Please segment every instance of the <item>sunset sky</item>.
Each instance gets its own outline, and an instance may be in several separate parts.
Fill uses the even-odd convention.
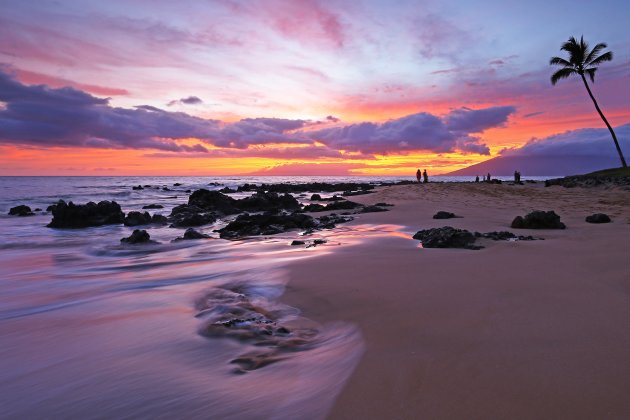
[[[503,149],[521,147],[532,139],[541,139],[570,130],[603,127],[579,79],[563,80],[554,88],[548,80],[553,70],[548,64],[550,56],[562,55],[559,46],[571,36],[583,36],[592,44],[605,41],[616,56],[598,70],[594,93],[614,127],[630,122],[630,34],[627,28],[630,6],[628,0],[592,2],[530,0],[526,2],[441,0],[429,1],[244,0],[188,1],[134,0],[32,1],[0,0],[0,175],[232,175],[259,174],[342,175],[407,175],[422,167],[434,174],[446,173],[497,156]]]

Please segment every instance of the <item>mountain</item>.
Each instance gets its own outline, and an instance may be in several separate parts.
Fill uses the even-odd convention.
[[[589,173],[598,170],[619,166],[619,159],[614,156],[537,156],[501,156],[446,174],[450,176],[481,176],[488,173],[498,176],[512,176],[515,170],[520,171],[523,177],[532,176],[562,176]]]

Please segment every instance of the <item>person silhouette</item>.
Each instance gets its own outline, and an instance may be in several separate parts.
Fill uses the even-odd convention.
[[[416,177],[419,184],[421,181],[422,174],[420,169],[418,169],[416,173]]]
[[[428,183],[428,175],[426,170],[426,168],[423,172],[424,183]]]
[[[491,175],[489,172],[487,175],[487,182],[490,182],[491,180]]]
[[[475,181],[477,184],[480,180],[478,174],[475,179]]]

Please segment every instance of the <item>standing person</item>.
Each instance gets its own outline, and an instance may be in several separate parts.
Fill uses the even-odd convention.
[[[478,174],[475,179],[475,181],[477,184],[480,180]]]
[[[428,183],[428,175],[426,170],[426,168],[423,172],[424,183]]]
[[[487,175],[487,182],[490,182],[491,180],[491,175],[489,172]]]
[[[517,183],[518,183],[518,173],[515,169],[514,176],[514,182]]]
[[[421,182],[422,174],[420,169],[418,169],[416,173],[416,177],[419,184]]]

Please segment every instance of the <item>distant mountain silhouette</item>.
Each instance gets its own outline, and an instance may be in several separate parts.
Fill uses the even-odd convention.
[[[619,166],[619,159],[613,155],[609,156],[559,156],[501,156],[446,174],[456,176],[480,176],[490,173],[491,175],[504,176],[513,175],[515,170],[520,171],[523,177],[532,176],[561,176],[581,174],[603,169]]]

